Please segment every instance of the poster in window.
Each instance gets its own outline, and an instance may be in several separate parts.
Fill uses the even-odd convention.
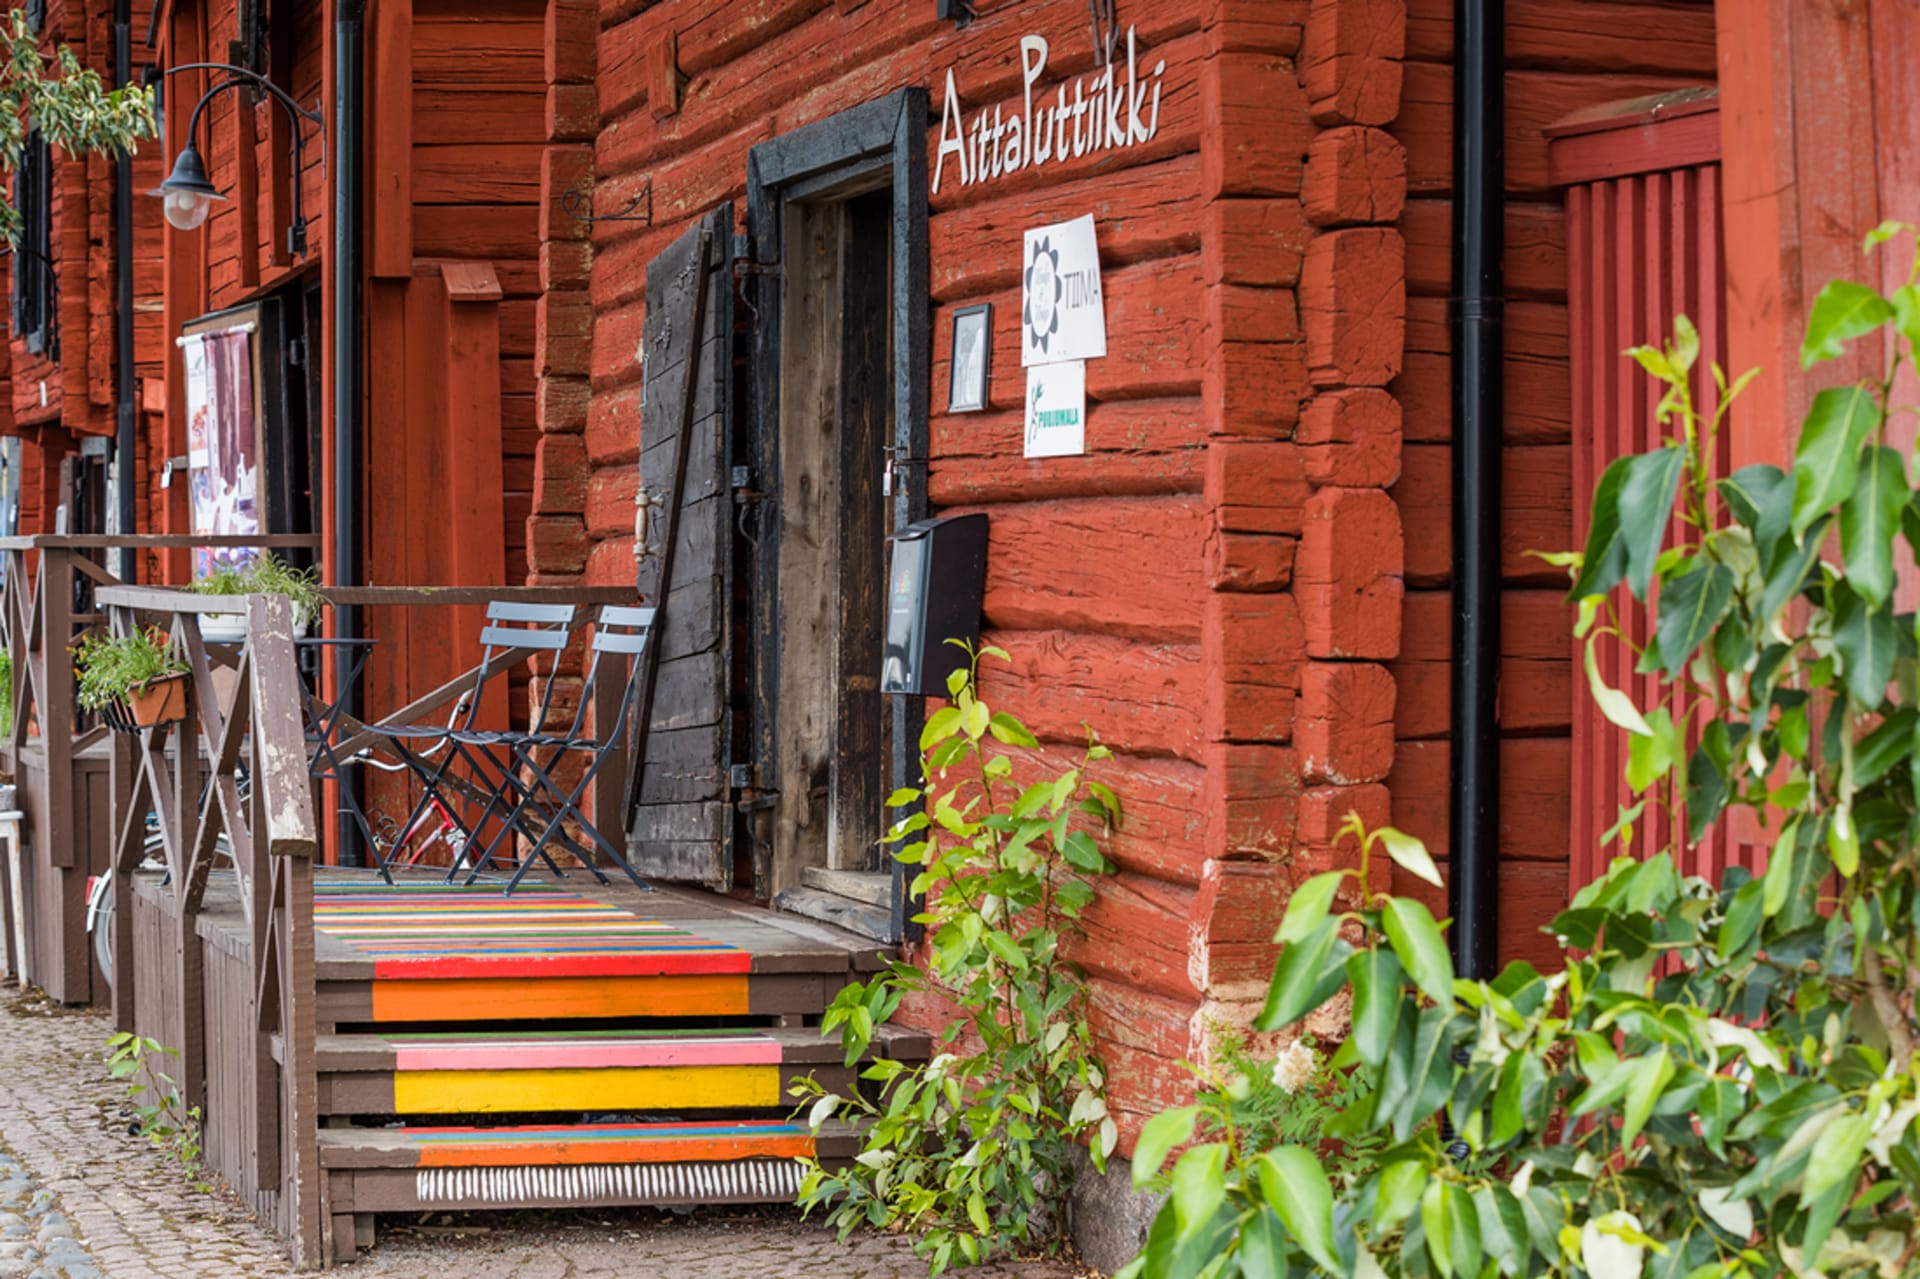
[[[256,535],[264,528],[259,499],[261,455],[258,403],[255,393],[252,344],[253,324],[187,334],[179,340],[185,363],[185,397],[188,420],[188,484],[193,532],[224,537]],[[259,554],[256,549],[243,547],[195,548],[193,573],[200,578],[220,567],[243,568]]]

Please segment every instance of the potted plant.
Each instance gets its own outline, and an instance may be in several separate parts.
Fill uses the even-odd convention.
[[[77,682],[77,700],[84,707],[102,712],[114,727],[140,728],[181,719],[186,711],[187,667],[159,627],[148,627],[125,636],[88,635],[73,650]]]
[[[243,568],[224,564],[215,567],[207,576],[195,581],[189,589],[204,595],[227,596],[258,593],[283,595],[289,599],[293,609],[296,634],[306,634],[318,621],[320,610],[327,602],[319,590],[317,569],[296,569],[268,552]],[[218,643],[238,643],[245,639],[247,622],[243,614],[201,614],[201,634],[206,641]]]
[[[246,568],[219,562],[207,575],[192,582],[188,589],[198,594],[213,596],[238,596],[250,593],[249,576]],[[213,643],[236,644],[244,641],[247,631],[247,621],[244,614],[202,613],[200,617],[200,630],[203,640]]]

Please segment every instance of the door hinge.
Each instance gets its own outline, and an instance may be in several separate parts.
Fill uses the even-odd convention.
[[[302,368],[306,366],[308,357],[307,353],[308,347],[306,338],[302,336],[289,339],[287,357],[289,365],[293,367]]]
[[[782,263],[776,262],[757,262],[745,257],[736,257],[733,262],[733,273],[738,280],[753,276],[781,277],[783,273]]]
[[[754,766],[750,763],[740,763],[729,766],[729,784],[732,789],[739,790],[751,789],[754,785]]]
[[[752,468],[747,466],[733,466],[730,474],[733,502],[737,505],[748,505],[772,500],[772,496],[755,488]]]

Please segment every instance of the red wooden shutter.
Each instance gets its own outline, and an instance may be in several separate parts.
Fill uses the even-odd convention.
[[[1588,508],[1598,477],[1615,458],[1655,448],[1663,431],[1654,419],[1657,385],[1622,351],[1634,345],[1665,343],[1680,312],[1694,321],[1702,337],[1693,395],[1702,412],[1711,416],[1717,398],[1711,363],[1727,364],[1717,94],[1710,89],[1639,99],[1582,112],[1548,128],[1553,181],[1566,187],[1576,544],[1584,542],[1590,521]],[[1581,645],[1575,651],[1570,892],[1597,878],[1622,847],[1600,842],[1631,798],[1626,786],[1627,735],[1599,715],[1586,691]],[[1656,704],[1657,678],[1633,674],[1634,656],[1624,643],[1602,643],[1599,668],[1609,685],[1624,689],[1643,709]],[[1681,858],[1681,871],[1714,877],[1737,852],[1722,822]],[[1673,836],[1671,815],[1651,802],[1635,824],[1632,852],[1665,847]],[[1644,647],[1649,627],[1645,608],[1631,604],[1620,620],[1635,644]],[[1721,473],[1730,473],[1730,442],[1724,433],[1717,442],[1716,463]]]

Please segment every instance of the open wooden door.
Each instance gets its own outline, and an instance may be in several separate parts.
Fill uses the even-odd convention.
[[[728,711],[732,494],[729,480],[733,314],[731,262],[733,207],[716,208],[649,264],[643,343],[644,370],[638,584],[643,599],[659,608],[650,643],[636,726],[628,856],[637,872],[651,878],[688,881],[724,891],[732,882]]]

